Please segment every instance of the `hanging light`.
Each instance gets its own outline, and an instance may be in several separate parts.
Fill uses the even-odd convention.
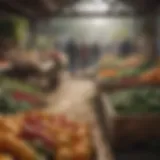
[[[109,4],[104,2],[103,0],[94,0],[94,1],[89,3],[85,3],[77,4],[75,7],[76,11],[81,12],[85,12],[89,13],[93,12],[96,13],[94,12],[102,13],[108,11],[109,7]]]

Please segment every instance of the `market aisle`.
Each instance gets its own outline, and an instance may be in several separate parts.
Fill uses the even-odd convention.
[[[73,79],[68,76],[63,80],[63,81],[61,86],[57,92],[50,95],[49,100],[51,106],[49,107],[49,111],[56,112],[64,113],[71,117],[72,118],[80,118],[80,120],[89,120],[93,119],[93,114],[91,111],[90,101],[94,94],[94,84],[90,81],[87,80]],[[87,115],[89,114],[90,116]]]
[[[94,95],[95,89],[94,83],[88,80],[73,79],[68,76],[67,75],[63,81],[61,86],[57,92],[50,95],[49,100],[51,105],[48,109],[49,112],[64,113],[71,118],[76,120],[80,120],[81,122],[85,121],[86,122],[87,121],[92,124],[93,128],[93,138],[95,142],[97,151],[98,160],[106,160],[111,160],[113,159],[110,152],[110,148],[105,146],[101,134],[100,129],[95,117],[95,114],[92,107],[91,99]]]

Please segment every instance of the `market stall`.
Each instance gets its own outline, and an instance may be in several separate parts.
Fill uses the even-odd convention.
[[[159,127],[160,116],[159,111],[160,111],[159,102],[159,78],[159,66],[151,68],[140,73],[133,77],[125,77],[119,78],[114,81],[114,79],[108,81],[108,84],[102,84],[98,86],[97,95],[95,99],[96,105],[96,110],[99,116],[99,119],[103,128],[105,136],[110,140],[110,144],[112,147],[113,152],[117,159],[124,156],[127,158],[133,157],[135,158],[140,157],[143,159],[144,157],[151,158],[155,158],[159,157],[159,140],[160,136]]]
[[[3,75],[9,78],[16,79],[20,79],[18,80],[24,81],[31,84],[36,86],[40,88],[41,89],[47,89],[51,87],[52,85],[54,88],[53,84],[57,85],[56,83],[56,79],[58,82],[58,74],[59,70],[56,67],[57,64],[53,61],[55,60],[50,60],[48,56],[48,59],[44,61],[40,60],[40,55],[35,55],[38,54],[33,52],[32,56],[28,54],[21,56],[17,56],[19,57],[15,59],[15,58],[11,60],[12,64],[12,68],[4,73]],[[53,89],[52,87],[51,89]]]
[[[3,156],[14,158],[30,158],[34,159],[34,157],[42,158],[47,159],[65,159],[67,158],[76,159],[79,157],[82,159],[106,159],[106,157],[112,160],[112,156],[110,152],[110,147],[106,148],[107,144],[104,145],[103,139],[101,135],[101,131],[91,106],[90,107],[86,105],[86,101],[82,95],[91,89],[87,86],[85,90],[81,88],[79,92],[76,91],[76,97],[74,94],[74,101],[66,106],[62,106],[58,103],[54,106],[48,106],[48,108],[42,110],[30,108],[23,108],[21,105],[22,97],[23,96],[17,97],[14,96],[14,98],[21,98],[21,99],[16,99],[19,106],[17,106],[16,102],[12,98],[12,101],[6,103],[15,103],[7,110],[5,106],[0,106],[1,115],[0,119],[0,127],[2,131],[0,136],[4,141],[6,145],[1,147]],[[62,105],[63,101],[70,100],[68,94],[68,88],[73,91],[69,93],[71,94],[75,93],[75,88],[71,85],[74,83],[65,85],[66,91],[62,91],[60,99]],[[87,84],[80,81],[81,85],[85,86]],[[3,94],[3,98],[4,97],[8,98],[8,94]],[[23,150],[19,151],[21,147]],[[88,101],[88,95],[86,95]]]
[[[123,60],[122,60],[113,66],[113,62],[111,67],[105,67],[99,71],[97,78],[97,94],[95,100],[95,108],[99,116],[99,120],[103,129],[104,135],[110,140],[110,144],[112,147],[113,154],[115,155],[115,159],[159,159],[159,141],[160,135],[159,128],[158,124],[160,119],[159,111],[160,107],[159,97],[159,68],[158,55],[156,49],[157,27],[157,22],[158,9],[159,3],[156,1],[153,5],[148,1],[143,2],[139,0],[135,1],[126,1],[126,4],[130,4],[136,8],[137,14],[141,15],[145,19],[142,29],[146,39],[146,45],[147,51],[145,57],[140,65],[134,66],[126,65],[121,65],[121,61],[125,64]],[[141,6],[142,8],[142,3],[144,5],[142,10]],[[133,64],[139,64],[134,62]],[[119,66],[125,66],[124,68]]]
[[[54,81],[52,76],[57,74],[54,69],[55,64],[47,58],[38,59],[31,57],[26,63],[27,57],[23,58],[15,59],[11,70],[7,71],[1,81],[2,86],[0,112],[0,148],[3,159],[26,159],[30,160],[41,159],[55,159],[60,160],[69,159],[73,160],[82,159],[86,160],[95,159],[107,159],[112,160],[114,156],[117,159],[117,153],[123,154],[120,150],[124,148],[124,156],[131,160],[131,158],[138,159],[132,155],[130,158],[126,157],[126,148],[133,150],[136,157],[136,149],[143,148],[144,144],[153,148],[157,145],[157,141],[160,135],[158,123],[159,121],[159,89],[155,90],[151,87],[158,85],[159,81],[159,66],[154,67],[148,63],[128,63],[128,59],[117,65],[110,70],[100,73],[100,78],[107,77],[107,86],[98,85],[97,95],[95,99],[96,104],[95,107],[96,112],[93,112],[93,106],[90,106],[90,100],[94,93],[95,89],[92,83],[88,82],[84,83],[74,80],[67,82],[63,90],[58,94],[59,98],[55,97],[59,103],[47,104],[51,109],[44,110],[34,109],[38,102],[42,99],[39,95],[39,89]],[[56,14],[67,1],[57,1],[54,6],[53,1],[39,1],[41,10],[33,7],[39,7],[32,2],[31,3],[14,1],[13,7],[6,1],[2,1],[2,6],[7,9],[28,17],[36,17],[46,16],[54,11]],[[121,100],[122,90],[126,88],[130,90],[125,92]],[[124,73],[120,73],[125,67],[130,68]],[[16,7],[17,6],[25,6],[17,12]],[[95,129],[99,134],[93,136]],[[152,152],[159,157],[159,152]],[[45,10],[53,10],[44,14]],[[72,112],[72,117],[68,116]],[[75,88],[78,88],[78,94]],[[20,79],[21,83],[16,79]],[[28,85],[25,83],[33,83]],[[50,84],[47,88],[51,88]],[[13,77],[8,79],[6,77]],[[79,111],[81,114],[79,117]],[[114,155],[112,158],[112,152]]]
[[[79,100],[83,101],[84,100],[83,96],[79,96],[76,92],[70,93],[72,96],[76,95],[75,104],[70,103],[70,105],[78,106],[87,114],[85,121],[82,115],[80,120],[78,114],[79,113],[73,111],[76,120],[66,116],[66,113],[54,113],[56,107],[60,109],[58,105],[53,106],[53,104],[45,104],[45,108],[41,108],[40,104],[43,99],[42,94],[46,84],[49,84],[48,88],[50,89],[55,78],[59,74],[59,70],[61,70],[61,64],[59,64],[59,60],[52,55],[46,57],[41,59],[40,57],[36,58],[37,54],[24,54],[20,50],[20,53],[16,51],[13,55],[8,57],[11,63],[11,67],[0,75],[0,87],[1,89],[0,96],[0,148],[1,152],[0,159],[23,159],[27,160],[44,159],[56,159],[60,160],[67,159],[106,159],[106,155],[109,159],[113,159],[109,151],[109,146],[106,150],[106,144],[104,145],[99,126],[96,121],[96,118],[92,118],[95,120],[90,121],[88,117],[92,117],[94,113],[92,109],[86,112],[84,110],[88,107],[82,108],[85,104],[80,104]],[[0,9],[3,5],[3,11],[22,15],[32,19],[36,17],[44,17],[53,13],[57,14],[61,8],[65,5],[67,1],[54,1],[51,0],[47,1],[25,2],[19,1],[13,1],[14,3],[8,3],[8,1],[4,1],[0,2]],[[58,95],[60,96],[59,100],[60,102],[67,97],[69,91],[76,87],[70,87],[67,83],[67,87]],[[71,98],[66,101],[71,101],[75,98]],[[66,90],[66,95],[61,94]],[[76,109],[72,106],[72,110]],[[68,1],[68,4],[73,1]]]
[[[72,121],[67,119],[63,116],[54,115],[43,112],[31,112],[27,113],[18,114],[13,116],[1,116],[1,142],[1,155],[4,159],[6,158],[13,159],[13,158],[33,160],[37,158],[52,159],[80,158],[85,159],[95,159],[95,151],[94,146],[92,142],[91,133],[88,125]],[[17,122],[15,123],[12,125],[13,122]]]

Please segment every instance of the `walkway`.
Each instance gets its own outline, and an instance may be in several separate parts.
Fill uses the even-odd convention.
[[[64,113],[69,117],[72,119],[78,120],[83,122],[83,121],[91,123],[93,127],[93,138],[95,141],[96,146],[98,155],[98,160],[112,160],[109,150],[106,154],[106,149],[104,144],[102,138],[99,126],[96,121],[95,114],[92,107],[91,98],[93,97],[95,90],[93,82],[87,80],[73,79],[68,76],[66,76],[63,80],[62,84],[58,91],[54,93],[48,98],[50,102],[50,106],[48,110],[49,112],[60,113]]]
[[[50,111],[58,113],[64,113],[72,118],[74,118],[87,121],[92,121],[93,119],[93,110],[91,113],[91,107],[90,102],[91,104],[91,98],[93,97],[94,93],[94,84],[91,82],[87,80],[73,79],[68,76],[66,76],[63,80],[62,84],[56,93],[53,93],[53,95],[50,95],[49,99],[51,107],[49,109]],[[89,117],[88,115],[89,112]]]

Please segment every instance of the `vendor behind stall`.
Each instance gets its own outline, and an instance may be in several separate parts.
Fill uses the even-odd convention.
[[[123,41],[121,43],[119,48],[120,56],[125,57],[130,55],[133,51],[133,46],[130,40],[128,38]]]

